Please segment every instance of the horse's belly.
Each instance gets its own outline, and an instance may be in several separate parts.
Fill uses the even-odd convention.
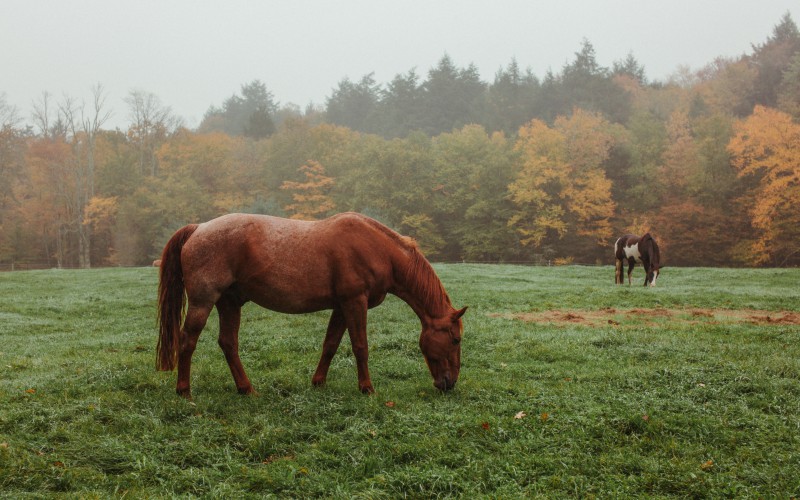
[[[263,283],[256,286],[241,286],[245,298],[265,308],[279,312],[291,314],[307,313],[327,309],[332,309],[334,305],[333,297],[329,290],[319,287],[302,286],[299,282],[294,286],[285,286],[281,284],[273,284]]]

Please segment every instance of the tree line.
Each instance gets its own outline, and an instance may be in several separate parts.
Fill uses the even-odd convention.
[[[33,107],[31,124],[21,126],[20,112],[0,99],[0,265],[70,267],[147,264],[157,257],[169,236],[180,226],[235,211],[314,219],[349,210],[365,213],[416,239],[431,260],[504,262],[609,263],[614,239],[621,234],[653,232],[669,265],[799,265],[800,257],[800,35],[787,13],[765,41],[737,59],[717,59],[698,71],[680,70],[667,82],[648,82],[644,67],[631,55],[607,68],[598,64],[592,44],[585,40],[572,62],[540,79],[511,61],[490,83],[482,82],[475,67],[459,68],[445,55],[423,81],[414,69],[382,85],[370,73],[357,82],[342,79],[322,107],[280,106],[262,81],[249,82],[219,106],[210,107],[197,129],[189,130],[154,94],[133,90],[126,99],[130,122],[126,130],[104,128],[110,112],[102,86],[94,87],[90,104],[63,98],[55,102],[46,92]]]

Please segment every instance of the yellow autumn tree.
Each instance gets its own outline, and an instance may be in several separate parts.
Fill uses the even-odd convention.
[[[117,265],[116,253],[114,247],[113,231],[118,210],[118,197],[106,197],[94,196],[86,207],[84,223],[92,228],[93,243],[103,251],[101,257],[101,263],[105,265]]]
[[[292,214],[290,218],[305,220],[316,220],[326,215],[335,209],[335,203],[329,193],[335,183],[334,179],[325,175],[325,168],[318,161],[310,160],[298,169],[305,177],[305,182],[284,181],[280,188],[292,193],[293,203],[283,207],[286,211]]]
[[[523,165],[517,177],[509,186],[510,197],[518,208],[517,212],[510,218],[509,225],[515,227],[522,237],[521,243],[538,247],[549,233],[554,233],[561,237],[567,232],[567,226],[563,219],[564,211],[558,201],[558,196],[564,184],[568,182],[566,175],[568,171],[565,145],[562,136],[556,131],[548,127],[543,121],[534,120],[521,128],[515,150],[521,154]]]
[[[793,259],[797,261],[800,254],[800,149],[800,125],[793,122],[791,116],[776,110],[756,105],[752,115],[746,119],[738,121],[734,127],[734,136],[728,144],[728,150],[740,178],[748,178],[755,183],[755,189],[747,200],[752,227],[757,231],[756,239],[751,246],[750,262],[754,264],[773,264],[782,265]]]
[[[245,146],[245,140],[218,132],[199,134],[186,130],[180,130],[156,152],[161,177],[168,178],[165,182],[175,184],[176,190],[180,192],[183,185],[188,197],[190,191],[195,191],[197,199],[202,199],[208,213],[195,214],[201,219],[213,217],[234,210],[247,204],[258,193],[258,184],[247,170],[249,166],[247,161],[241,161],[238,154]]]
[[[509,222],[523,236],[522,243],[539,247],[548,235],[560,238],[569,233],[600,242],[611,236],[610,219],[616,207],[611,197],[611,183],[601,167],[615,141],[611,125],[598,114],[576,109],[570,117],[559,117],[551,128],[541,121],[534,120],[520,129],[515,149],[520,155],[522,166],[515,180],[509,186],[509,195],[518,209]]]

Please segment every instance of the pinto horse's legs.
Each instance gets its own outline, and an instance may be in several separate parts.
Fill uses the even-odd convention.
[[[186,398],[191,398],[190,381],[191,360],[199,336],[207,321],[212,306],[199,306],[190,304],[188,308],[183,327],[180,333],[180,343],[178,357],[178,377],[176,391],[178,394]]]
[[[642,263],[642,265],[644,269],[646,274],[645,275],[644,286],[647,287],[650,282],[651,275],[650,272],[651,267],[649,261],[643,258]]]
[[[623,260],[619,259],[616,259],[615,264],[615,284],[624,284],[623,273]]]
[[[627,273],[628,281],[629,286],[632,285],[632,273],[636,263],[635,259],[629,257],[628,262],[628,269]]]
[[[220,330],[219,334],[218,343],[223,352],[235,382],[237,389],[240,394],[253,394],[255,392],[247,376],[240,359],[238,345],[238,335],[241,317],[241,305],[232,299],[223,296],[216,304],[219,315]]]
[[[337,307],[333,311],[328,326],[323,346],[321,357],[312,380],[313,386],[319,386],[325,383],[330,364],[339,346],[346,328],[346,323],[341,309]]]
[[[368,368],[368,349],[366,329],[367,320],[368,300],[366,296],[362,296],[342,303],[342,310],[349,334],[354,355],[356,359],[359,388],[362,393],[368,394],[375,393],[371,381]]]

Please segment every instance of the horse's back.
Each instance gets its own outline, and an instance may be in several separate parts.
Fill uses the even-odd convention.
[[[638,236],[631,234],[625,234],[617,239],[614,245],[615,255],[617,259],[621,259],[629,257],[627,249],[638,244],[640,240]]]
[[[319,221],[302,221],[255,214],[229,214],[201,224],[183,250],[184,271],[187,276],[187,292],[194,288],[201,294],[237,293],[243,301],[251,300],[265,307],[284,312],[304,312],[332,307],[336,298],[373,289],[387,288],[391,273],[391,230],[360,214],[346,213]]]

